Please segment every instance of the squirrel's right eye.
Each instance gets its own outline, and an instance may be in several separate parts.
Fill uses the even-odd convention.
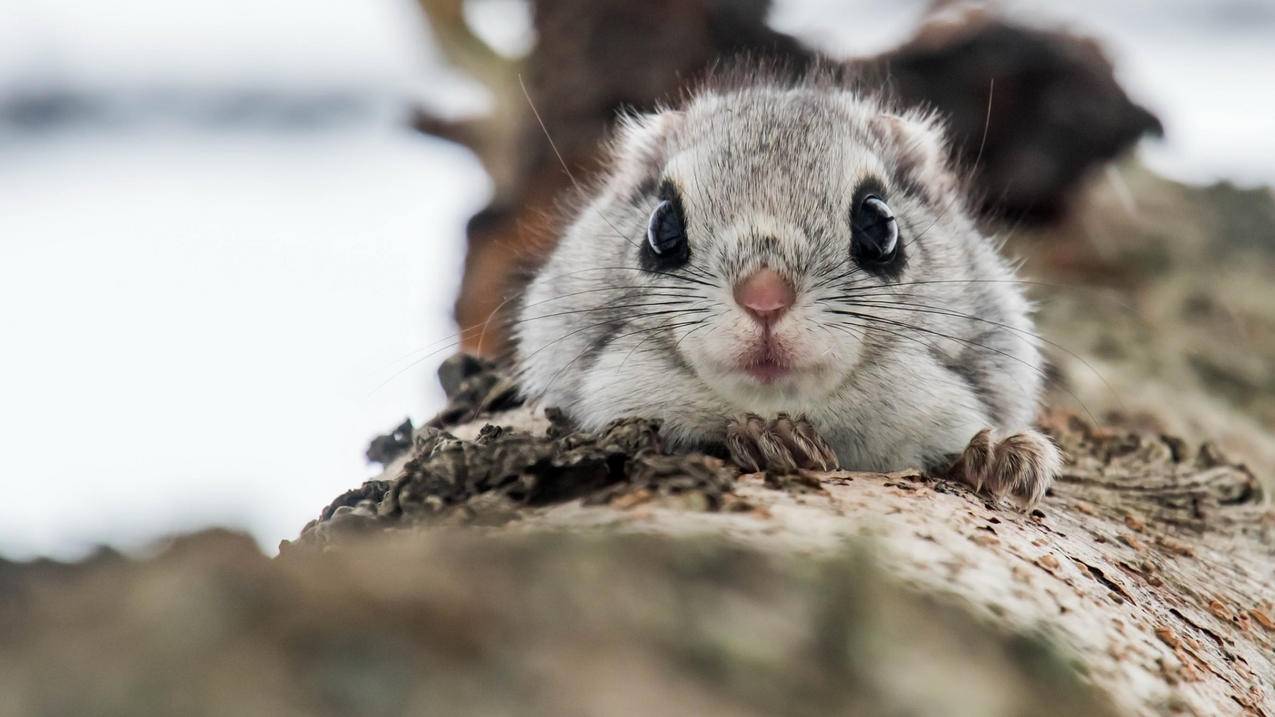
[[[675,205],[671,201],[665,200],[659,203],[649,218],[647,230],[647,241],[650,248],[658,257],[668,257],[680,251],[685,247],[687,240],[685,228]]]
[[[674,196],[661,200],[652,213],[647,223],[646,242],[642,252],[644,265],[650,270],[666,270],[684,265],[689,260],[689,249],[684,216],[678,199]]]

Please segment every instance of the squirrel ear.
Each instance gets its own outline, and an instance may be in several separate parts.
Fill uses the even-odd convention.
[[[624,114],[620,116],[612,150],[616,157],[631,161],[635,160],[643,164],[661,162],[663,155],[663,148],[665,138],[676,126],[680,125],[681,113],[673,110],[665,110],[647,114]]]
[[[682,113],[671,109],[649,114],[622,114],[610,149],[614,160],[611,164],[621,170],[617,178],[617,186],[634,188],[638,191],[652,190],[662,170],[667,155],[667,138],[682,122]]]
[[[899,159],[899,170],[930,195],[930,199],[941,198],[956,190],[957,181],[949,166],[947,147],[942,126],[934,115],[908,115],[880,114],[872,119],[873,129]]]

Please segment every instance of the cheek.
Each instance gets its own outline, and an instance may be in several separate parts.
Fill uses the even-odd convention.
[[[829,316],[815,310],[803,310],[794,313],[775,331],[775,339],[787,350],[796,365],[813,368],[820,367],[835,370],[841,367],[850,368],[856,364],[863,349],[860,329],[838,325],[839,316]]]
[[[835,373],[843,374],[852,371],[859,363],[864,352],[864,346],[861,329],[850,327],[840,326],[827,322],[817,324],[811,323],[812,329],[803,336],[804,346],[810,352],[812,361],[826,367]]]

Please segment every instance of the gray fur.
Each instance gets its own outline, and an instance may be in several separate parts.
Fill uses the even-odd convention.
[[[1024,430],[1033,420],[1042,386],[1042,363],[1025,299],[1010,267],[972,222],[946,160],[942,130],[933,115],[892,111],[879,100],[821,81],[785,85],[759,80],[750,86],[699,92],[682,107],[625,119],[611,151],[610,171],[580,209],[559,244],[528,286],[517,327],[519,378],[529,397],[563,409],[588,429],[627,415],[661,418],[672,446],[687,448],[723,443],[728,420],[745,413],[806,415],[848,469],[880,470],[947,465],[985,427],[1006,433]],[[731,299],[735,283],[765,265],[792,281],[799,299],[775,330],[804,368],[799,378],[763,387],[727,368],[760,330]],[[850,256],[850,205],[857,186],[869,176],[883,184],[909,258],[897,280],[885,280],[857,267]],[[680,188],[687,218],[691,263],[665,276],[642,271],[638,257],[648,218],[658,202],[653,188],[666,179]],[[852,310],[870,319],[836,315],[833,310]],[[881,301],[928,307],[886,307]]]

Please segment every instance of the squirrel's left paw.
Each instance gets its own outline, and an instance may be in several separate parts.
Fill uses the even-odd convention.
[[[996,441],[991,429],[984,429],[974,436],[970,443],[949,469],[949,475],[965,482],[978,491],[985,491],[997,497],[1012,495],[1027,509],[1034,507],[1044,495],[1062,468],[1063,458],[1060,451],[1050,438],[1034,430],[1025,430]]]

